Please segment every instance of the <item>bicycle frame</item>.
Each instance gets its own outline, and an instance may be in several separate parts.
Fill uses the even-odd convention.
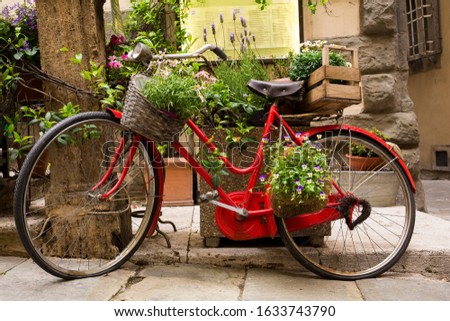
[[[246,240],[267,237],[275,237],[277,230],[274,213],[271,207],[269,194],[265,192],[254,192],[263,163],[264,143],[277,126],[282,126],[295,144],[302,144],[303,138],[311,136],[319,129],[309,131],[297,136],[279,113],[275,102],[270,108],[263,132],[253,163],[245,168],[239,168],[234,165],[225,157],[221,157],[226,167],[231,173],[239,175],[251,174],[245,191],[234,191],[229,193],[219,186],[217,190],[220,201],[226,208],[245,209],[248,214],[248,217],[242,217],[232,210],[217,206],[216,213],[216,222],[219,229],[226,237],[235,240]],[[347,195],[333,182],[335,192],[328,196],[328,205],[319,212],[303,214],[286,220],[289,231],[301,230],[344,218],[338,210],[339,200]],[[209,186],[213,189],[212,177],[205,168],[201,166],[194,156],[178,141],[174,141],[172,145]],[[141,136],[136,134],[124,169],[116,185],[108,192],[100,196],[101,199],[106,199],[117,190],[127,174],[127,165],[133,157],[137,146],[141,140]],[[212,153],[217,148],[209,138],[192,120],[188,120],[187,124]],[[105,176],[92,190],[97,189],[106,180],[123,148],[123,142],[121,142]],[[373,135],[355,127],[350,128],[372,136],[375,140],[389,148],[384,142]],[[401,159],[397,156],[409,178],[413,188],[414,183],[405,165]],[[336,129],[336,126],[320,127],[321,132],[325,129]],[[122,116],[120,112],[112,111],[118,119]],[[390,149],[393,154],[396,153]]]

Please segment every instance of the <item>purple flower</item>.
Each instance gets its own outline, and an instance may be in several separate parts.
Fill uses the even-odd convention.
[[[29,0],[22,4],[16,3],[11,6],[5,6],[2,11],[2,14],[5,20],[9,21],[13,26],[23,26],[28,28],[32,30],[37,30],[36,17],[35,2]]]
[[[246,28],[247,26],[246,19],[241,16],[240,19],[240,20],[242,27]]]
[[[205,26],[203,29],[203,34],[204,42],[207,42],[207,31]]]
[[[266,180],[267,176],[264,174],[262,174],[262,176],[261,174],[259,178],[260,182],[264,182]]]
[[[256,38],[255,34],[252,34],[253,43],[254,42],[256,42]]]
[[[244,39],[242,39],[241,44],[241,50],[243,53],[246,49],[245,43]]]
[[[296,190],[297,193],[300,194],[302,193],[303,187],[304,186],[299,185]]]
[[[221,12],[219,16],[220,20],[220,23],[223,24],[224,22],[223,15]]]
[[[231,32],[230,35],[230,39],[231,43],[233,43],[234,45],[235,40],[235,36],[234,32]]]
[[[214,24],[214,21],[211,25],[212,33],[214,36],[216,33],[215,22]]]

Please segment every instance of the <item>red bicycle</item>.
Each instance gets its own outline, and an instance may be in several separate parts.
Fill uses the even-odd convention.
[[[222,158],[228,171],[237,174],[250,174],[246,189],[239,191],[226,191],[223,187],[213,188],[212,176],[177,139],[171,143],[212,190],[201,197],[217,206],[215,215],[218,228],[228,239],[241,240],[280,236],[292,255],[309,270],[325,278],[351,280],[378,276],[392,267],[404,253],[411,239],[415,221],[414,182],[405,163],[392,147],[376,136],[362,129],[342,124],[312,128],[298,136],[278,111],[277,103],[289,92],[298,92],[298,84],[283,84],[257,81],[253,89],[271,98],[274,102],[270,108],[253,163],[247,168],[236,167],[226,158]],[[26,158],[16,184],[14,210],[17,229],[28,253],[41,268],[58,277],[70,279],[102,275],[118,268],[132,256],[144,240],[156,230],[161,211],[164,189],[164,170],[163,159],[153,141],[121,125],[121,113],[114,110],[84,112],[64,120],[47,132],[35,145]],[[268,191],[256,188],[263,164],[265,143],[273,137],[278,137],[281,130],[295,144],[300,145],[306,137],[327,152],[328,170],[332,175],[332,190],[326,206],[319,211],[286,218],[275,217]],[[363,146],[382,159],[382,165],[371,171],[353,170],[349,159],[352,143]],[[212,153],[216,147],[193,120],[188,120],[187,125]],[[319,226],[327,231],[319,243],[300,235],[299,231]],[[198,57],[202,52],[180,55],[165,55],[169,59]],[[45,175],[39,175],[33,170],[44,162],[47,169]],[[214,49],[217,54],[224,54],[212,45],[201,50]]]

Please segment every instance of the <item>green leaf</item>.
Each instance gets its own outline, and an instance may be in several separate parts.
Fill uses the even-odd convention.
[[[13,149],[11,153],[10,159],[13,160],[17,159],[19,155],[19,150],[17,149]]]
[[[212,176],[212,180],[211,178],[212,184],[214,189],[217,189],[219,187],[220,183],[220,176],[216,174],[217,175]]]
[[[17,60],[20,60],[23,56],[23,52],[21,51],[22,52],[17,52],[14,54],[14,58]]]
[[[82,54],[80,53],[78,54],[76,54],[74,58],[71,58],[71,62],[77,64],[81,64],[82,60]]]
[[[91,73],[89,71],[85,70],[84,69],[81,73],[81,75],[85,80],[90,81],[91,81],[92,77],[91,79]]]

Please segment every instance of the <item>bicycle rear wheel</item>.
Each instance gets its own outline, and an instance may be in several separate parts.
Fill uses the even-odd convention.
[[[115,117],[105,112],[86,112],[64,120],[53,128],[42,137],[27,156],[16,183],[14,206],[16,226],[24,247],[35,262],[46,271],[58,277],[69,279],[96,276],[106,273],[118,268],[133,255],[152,228],[156,226],[162,199],[160,193],[162,178],[161,164],[156,163],[153,143],[142,140],[137,146],[135,155],[128,167],[128,173],[118,189],[104,202],[98,196],[107,192],[117,183],[121,172],[125,168],[134,134],[123,127]],[[111,165],[120,142],[125,144],[114,166]],[[103,183],[99,188],[93,189],[103,178]],[[110,168],[110,175],[105,174]]]
[[[349,207],[350,216],[354,222],[361,214],[361,207],[357,204],[367,200],[371,207],[370,216],[364,221],[351,230],[344,219],[335,220],[322,226],[320,230],[324,231],[323,240],[317,241],[317,235],[311,238],[297,237],[295,230],[289,229],[289,219],[276,218],[277,225],[280,236],[291,253],[304,267],[322,277],[341,280],[353,280],[378,276],[388,270],[398,261],[405,251],[410,241],[413,231],[415,219],[415,208],[413,188],[404,170],[398,161],[387,148],[369,136],[350,129],[342,129],[317,133],[309,138],[328,152],[329,169],[337,186],[332,189],[335,194],[338,189],[348,195],[354,196],[358,203],[354,206]],[[366,147],[370,151],[381,158],[381,165],[377,165],[366,171],[353,168],[353,161],[349,157],[352,148],[355,144]]]

